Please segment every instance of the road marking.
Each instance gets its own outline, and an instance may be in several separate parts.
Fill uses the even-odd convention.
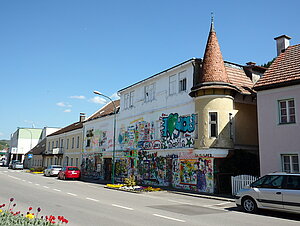
[[[21,180],[24,182],[26,182],[26,180]]]
[[[43,187],[48,189],[50,187],[46,186],[43,186]]]
[[[57,189],[52,189],[59,192],[61,192],[61,190]]]
[[[29,181],[27,182],[32,184],[34,182]]]
[[[36,184],[34,185],[39,186],[41,184]]]
[[[66,193],[73,196],[79,196],[73,193]]]
[[[87,200],[89,200],[97,202],[100,201],[92,198],[86,197]]]
[[[133,208],[122,206],[114,204],[111,205],[113,206],[125,209],[130,210],[135,210]]]
[[[152,214],[155,216],[167,219],[176,221],[181,222],[186,222],[186,221],[174,218],[161,215],[157,214]]]
[[[169,198],[168,202],[169,201],[181,204],[188,205],[192,205],[194,204],[183,202],[178,201],[174,200],[170,200]]]

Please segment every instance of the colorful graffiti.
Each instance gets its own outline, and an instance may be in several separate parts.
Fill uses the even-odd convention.
[[[91,130],[87,130],[86,136],[85,141],[86,139],[86,148],[89,149],[95,149],[98,151],[102,151],[102,152],[106,151],[113,146],[112,133],[111,131],[107,131],[98,129],[94,130],[93,129]]]
[[[134,121],[129,124],[129,126],[121,126],[118,138],[118,141],[122,150],[138,149],[140,150],[167,149],[193,147],[194,143],[194,134],[196,122],[196,115],[194,114],[183,116],[179,116],[178,113],[172,113],[168,115],[164,114],[158,119],[159,126],[155,127],[155,121],[148,122],[141,118]]]

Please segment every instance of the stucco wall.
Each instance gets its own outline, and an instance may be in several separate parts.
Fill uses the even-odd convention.
[[[233,143],[231,138],[230,140],[229,117],[229,113],[233,113],[233,98],[228,95],[207,95],[205,96],[201,96],[196,98],[196,111],[198,114],[199,122],[198,120],[199,128],[199,133],[198,138],[200,138],[196,140],[196,148],[213,148],[211,147],[218,148],[216,147],[225,148],[233,148]],[[209,112],[218,112],[218,138],[211,138],[209,135]]]
[[[252,104],[239,103],[235,102],[234,107],[236,111],[234,118],[235,130],[235,144],[238,145],[246,145],[257,146],[258,144],[258,136],[257,115],[257,109],[256,105]]]
[[[300,141],[299,137],[300,127],[299,123],[300,117],[299,118],[300,108],[300,85],[294,86],[263,91],[258,91],[258,119],[259,137],[260,155],[261,175],[276,171],[282,171],[281,158],[281,154],[296,154],[300,155]],[[293,97],[295,101],[296,123],[292,124],[279,124],[278,100],[288,99]]]

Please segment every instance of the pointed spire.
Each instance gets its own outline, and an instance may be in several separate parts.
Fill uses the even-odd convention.
[[[219,44],[217,38],[214,26],[214,20],[213,15],[212,13],[211,21],[211,25],[207,43],[203,60],[203,72],[202,77],[200,82],[202,83],[209,82],[220,82],[229,83],[229,80],[226,72],[224,63],[222,55]]]
[[[211,14],[211,23],[210,32],[215,32],[214,23],[214,15],[212,11]]]

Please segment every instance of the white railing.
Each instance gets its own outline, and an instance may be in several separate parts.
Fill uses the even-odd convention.
[[[239,175],[237,176],[233,176],[231,177],[232,191],[232,195],[235,195],[239,190],[255,181],[256,180],[259,178],[254,176],[248,175]]]

